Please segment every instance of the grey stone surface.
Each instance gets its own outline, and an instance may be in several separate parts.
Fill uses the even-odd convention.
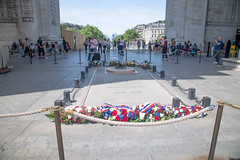
[[[144,127],[122,127],[99,124],[62,125],[63,140],[66,159],[94,159],[103,160],[114,159],[118,160],[127,159],[153,160],[162,159],[170,160],[181,159],[198,159],[202,156],[207,157],[211,141],[216,113],[216,108],[212,111],[208,112],[208,116],[202,119],[192,119],[164,126]],[[14,66],[13,71],[0,77],[0,114],[35,110],[40,108],[53,106],[56,99],[63,99],[63,90],[70,89],[74,86],[73,78],[80,78],[80,72],[85,70],[87,55],[82,53],[83,62],[82,66],[78,64],[78,52],[63,56],[58,56],[58,60],[59,64],[53,65],[53,57],[49,57],[45,60],[33,59],[33,64],[29,65],[29,59],[19,59],[13,56],[10,60],[10,65]],[[240,88],[239,78],[240,72],[235,70],[218,66],[212,64],[213,59],[203,59],[202,64],[198,64],[198,57],[180,56],[180,64],[175,64],[177,57],[170,57],[168,62],[161,62],[161,54],[152,54],[153,65],[156,65],[158,71],[165,70],[167,78],[174,76],[178,78],[178,83],[184,88],[188,88],[192,87],[196,88],[196,94],[200,99],[204,96],[208,96],[212,98],[212,104],[216,104],[217,100],[226,100],[235,104],[240,104],[239,96]],[[0,159],[58,159],[58,154],[55,129],[54,123],[42,114],[13,118],[6,118],[0,119]],[[138,74],[128,75],[105,75],[103,71],[105,69],[99,67],[87,101],[90,104],[100,105],[102,102],[98,96],[104,97],[103,89],[106,89],[110,82],[114,82],[114,85],[131,85],[133,80],[135,85],[140,84],[145,87],[142,83],[146,81],[146,86],[152,87],[157,87],[154,89],[164,92],[163,97],[169,97],[169,93],[173,94],[186,103],[191,105],[197,102],[188,99],[187,95],[179,91],[178,87],[172,87],[168,81],[161,79],[158,74],[150,73],[157,80],[152,80],[150,76],[144,71],[138,68]],[[239,117],[240,113],[238,110],[225,106],[224,110],[215,155],[223,159],[236,158],[240,158],[239,152],[240,146],[240,138],[239,134],[240,130]],[[77,101],[76,104],[81,100],[95,68],[91,68],[75,97]],[[149,59],[149,54],[132,53],[128,51],[128,60],[134,60],[141,62]],[[107,57],[107,61],[120,58],[116,53],[111,52]],[[131,99],[137,103],[139,99],[137,96]],[[92,96],[96,96],[97,101],[92,101]],[[150,96],[150,100],[156,100]],[[105,101],[111,99],[106,97]],[[102,95],[97,94],[101,91]],[[131,102],[127,99],[125,102]]]

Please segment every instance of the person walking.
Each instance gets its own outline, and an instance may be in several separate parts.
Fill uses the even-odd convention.
[[[101,38],[98,40],[98,51],[101,51],[102,54],[102,44],[103,42]]]
[[[163,53],[162,57],[162,61],[164,61],[164,55],[166,59],[167,62],[168,60],[167,53],[168,47],[168,43],[166,35],[164,38],[163,44],[162,55]]]
[[[93,35],[90,41],[90,52],[88,58],[89,62],[90,61],[91,55],[96,53],[97,49],[98,42],[97,41]]]
[[[119,45],[120,55],[122,55],[123,57],[124,53],[123,51],[125,44],[125,42],[122,35],[121,38]]]
[[[85,48],[85,53],[87,53],[88,45],[88,40],[86,38],[83,43],[83,44]]]
[[[139,40],[138,39],[137,44],[138,50],[140,50],[140,48],[141,44]]]
[[[40,35],[38,41],[37,39],[38,51],[39,55],[39,59],[42,59],[44,56],[44,50],[41,37]]]
[[[222,38],[220,35],[217,40],[216,38],[215,41],[215,50],[214,50],[216,57],[216,62],[215,60],[214,64],[219,64],[220,52],[219,52],[221,49],[223,43]]]
[[[28,54],[29,54],[30,49],[30,45],[29,40],[28,38],[25,38],[24,47],[24,56],[22,57],[24,57]]]
[[[107,53],[110,53],[111,46],[111,42],[109,38],[107,41]]]
[[[143,51],[145,48],[145,42],[146,41],[142,40],[142,45]]]
[[[24,56],[24,52],[23,47],[24,47],[22,42],[20,38],[18,42],[19,53],[19,57],[23,57]]]

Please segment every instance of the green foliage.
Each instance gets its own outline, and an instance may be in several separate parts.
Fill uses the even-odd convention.
[[[96,39],[103,38],[104,38],[103,32],[98,29],[97,27],[93,26],[92,26],[88,24],[87,26],[83,27],[80,31],[80,33],[84,35],[88,38],[90,38],[94,35]]]
[[[160,39],[163,39],[165,35],[164,34],[160,34],[157,36],[157,40],[159,43]]]
[[[137,30],[134,29],[128,29],[128,31],[127,29],[123,35],[125,41],[128,42],[135,39],[140,37],[139,33],[135,31]]]
[[[50,119],[54,120],[53,111],[51,111],[47,114],[44,115]]]
[[[165,23],[165,20],[160,20],[157,22],[161,23]]]
[[[60,26],[65,27],[66,27],[66,24],[65,23],[61,23]]]
[[[117,35],[119,36],[114,37],[114,41],[116,41],[117,42],[119,38],[120,40],[122,35]]]

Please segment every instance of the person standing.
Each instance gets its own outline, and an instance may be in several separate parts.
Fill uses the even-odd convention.
[[[164,61],[164,55],[166,59],[167,62],[168,60],[167,54],[168,44],[167,38],[165,35],[163,43],[162,55],[163,53],[162,57],[162,61]]]
[[[225,58],[229,58],[230,49],[231,47],[231,40],[228,40],[227,43],[226,47]]]
[[[101,37],[98,42],[98,51],[101,51],[102,54],[102,42],[103,44]]]
[[[106,38],[104,38],[103,43],[103,53],[106,54],[106,50],[107,44]]]
[[[124,56],[122,55],[124,55],[123,49],[124,49],[125,42],[123,38],[123,36],[121,36],[120,44],[119,45],[120,55]]]
[[[152,51],[152,45],[151,41],[149,41],[148,46],[149,51]]]
[[[63,36],[63,48],[65,52],[66,50],[66,42]]]
[[[96,53],[97,49],[98,42],[97,41],[93,35],[90,41],[90,52],[88,58],[89,62],[90,61],[91,55]]]
[[[117,44],[116,40],[114,40],[113,46],[113,50],[116,48]]]
[[[86,38],[83,43],[85,48],[85,53],[87,53],[88,44],[88,40]]]
[[[39,59],[42,59],[44,56],[44,50],[41,37],[40,35],[38,41],[37,39],[38,51],[39,55]]]
[[[22,57],[24,57],[28,54],[30,50],[30,46],[29,39],[27,38],[25,38],[24,47],[24,56]]]
[[[137,44],[138,50],[140,50],[140,48],[141,44],[139,40],[138,39]]]
[[[222,38],[220,35],[217,40],[216,38],[215,41],[215,51],[214,49],[216,57],[216,62],[215,60],[214,64],[219,64],[219,60],[220,56],[219,53],[220,55],[219,51],[221,50],[222,43],[223,44]]]
[[[110,53],[111,46],[111,42],[109,38],[107,41],[107,53]]]
[[[19,53],[19,57],[23,57],[24,55],[23,46],[23,44],[20,38],[18,43]]]
[[[145,42],[146,41],[142,40],[142,45],[143,51],[145,48]]]

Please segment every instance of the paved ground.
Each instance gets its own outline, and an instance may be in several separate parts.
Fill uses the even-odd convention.
[[[214,123],[216,111],[216,109],[203,119],[194,119],[164,126],[141,128],[120,127],[98,124],[76,125],[62,125],[63,136],[65,155],[66,159],[120,159],[136,159],[151,160],[164,159],[171,160],[180,159],[198,159],[199,156],[206,160],[208,155]],[[35,110],[44,107],[51,107],[56,99],[61,99],[64,90],[73,88],[73,79],[77,77],[80,78],[80,73],[87,64],[85,53],[82,53],[82,58],[83,64],[78,64],[79,60],[78,51],[65,56],[58,56],[57,60],[59,64],[53,64],[53,57],[49,57],[45,60],[40,60],[35,57],[31,66],[28,59],[19,59],[16,57],[12,57],[9,64],[14,66],[13,71],[7,74],[0,75],[0,114]],[[183,88],[195,87],[197,91],[197,97],[210,96],[214,105],[219,100],[226,100],[235,104],[240,104],[240,86],[239,71],[212,64],[213,60],[204,58],[200,65],[198,57],[191,57],[181,56],[179,59],[180,64],[175,64],[177,57],[170,57],[168,62],[162,62],[160,54],[153,53],[151,59],[158,71],[165,70],[167,77],[176,76],[179,83]],[[58,159],[58,155],[55,132],[54,123],[42,114],[28,116],[17,118],[8,118],[0,119],[0,159]],[[87,98],[86,103],[91,104],[100,103],[106,100],[112,100],[112,103],[129,103],[146,101],[148,96],[150,101],[156,100],[159,95],[160,102],[167,103],[171,103],[171,92],[188,104],[196,103],[187,99],[186,95],[181,92],[175,87],[171,87],[169,83],[165,80],[160,80],[158,74],[151,74],[158,80],[153,80],[145,71],[138,69],[139,74],[122,76],[118,75],[104,75],[104,68],[99,68]],[[240,158],[240,124],[238,123],[240,119],[240,111],[225,106],[215,155],[221,159]],[[94,69],[92,68],[81,86],[80,90],[76,95],[77,104],[83,96]],[[128,52],[128,60],[135,60],[139,62],[150,59],[147,53],[138,53]],[[125,61],[125,57],[121,57],[113,52],[107,56],[107,61],[118,60]],[[122,98],[129,95],[133,96],[123,102]],[[149,96],[149,90],[154,92],[155,94]],[[102,89],[107,89],[107,95]],[[143,92],[149,87],[148,91]],[[126,92],[123,89],[125,86]]]

